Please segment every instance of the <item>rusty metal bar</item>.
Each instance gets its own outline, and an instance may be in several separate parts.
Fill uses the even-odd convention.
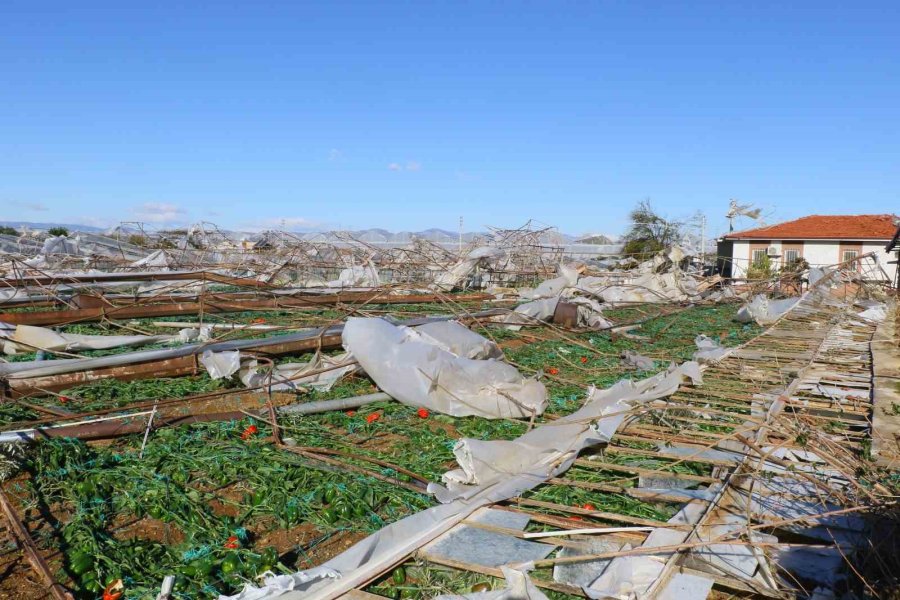
[[[25,557],[38,575],[46,584],[51,595],[57,600],[74,600],[73,596],[59,583],[54,580],[51,570],[18,517],[5,492],[0,487],[0,506],[10,527],[10,532],[17,541]]]
[[[13,324],[48,326],[99,321],[106,319],[150,318],[191,314],[198,314],[202,307],[203,313],[218,313],[241,312],[249,310],[304,309],[333,306],[339,304],[403,304],[436,303],[444,301],[445,297],[437,295],[388,295],[383,291],[296,296],[246,300],[220,300],[216,297],[194,301],[120,306],[103,306],[61,310],[0,313],[0,321]],[[487,300],[493,296],[485,294],[469,294],[453,297],[454,302]]]

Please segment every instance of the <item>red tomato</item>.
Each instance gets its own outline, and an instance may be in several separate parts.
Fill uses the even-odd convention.
[[[418,417],[425,419],[429,417],[429,412],[428,410],[424,408],[420,408],[417,412]]]
[[[554,367],[550,367],[547,372],[551,375],[556,375],[560,372],[559,371],[558,369]]]
[[[119,579],[109,584],[104,590],[102,598],[104,600],[120,600],[124,592],[124,585],[121,579]]]
[[[368,415],[367,415],[365,419],[367,423],[371,424],[372,423],[376,421],[380,418],[380,414],[378,413],[372,413]]]

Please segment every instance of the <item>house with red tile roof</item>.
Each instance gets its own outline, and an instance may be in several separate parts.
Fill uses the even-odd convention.
[[[873,278],[897,281],[897,265],[886,248],[898,230],[898,216],[891,214],[871,215],[812,215],[781,223],[727,234],[719,242],[719,254],[723,261],[722,274],[736,278],[745,278],[751,265],[767,263],[774,269],[780,269],[803,258],[812,267],[826,266],[841,263],[869,253],[875,253],[877,263],[872,261],[872,268],[866,270]],[[878,271],[877,278],[873,272]]]

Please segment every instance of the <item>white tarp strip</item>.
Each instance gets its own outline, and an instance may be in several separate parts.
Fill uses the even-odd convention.
[[[749,303],[742,307],[738,312],[735,318],[738,322],[746,323],[755,322],[760,325],[768,325],[773,323],[796,304],[801,298],[771,299],[762,294],[758,294],[751,299]]]
[[[271,379],[271,389],[279,391],[284,390],[296,390],[304,386],[310,387],[323,391],[330,390],[332,386],[345,376],[360,369],[348,352],[333,357],[317,352],[307,363],[288,363],[275,366]],[[258,372],[258,362],[254,359],[242,363],[240,371],[240,377],[245,386],[249,388],[255,388],[265,385],[269,382],[269,375],[268,371]],[[316,372],[310,376],[305,374]]]
[[[527,464],[509,456],[499,456],[508,447],[505,443],[494,448],[482,447],[487,453],[496,453],[504,462],[503,468],[481,468],[478,451],[471,454],[479,470],[472,475],[482,481],[479,485],[458,487],[456,495],[440,487],[447,502],[418,513],[385,527],[319,567],[340,573],[340,579],[309,581],[308,572],[266,578],[262,589],[248,586],[231,600],[258,600],[280,597],[284,600],[331,600],[363,584],[467,518],[480,508],[518,495],[567,470],[583,448],[609,440],[632,407],[671,394],[686,380],[701,382],[699,364],[687,363],[641,381],[622,381],[605,390],[592,390],[583,408],[567,417],[540,426],[514,441],[516,452],[528,452],[533,463]]]
[[[481,416],[487,418],[526,418],[543,413],[547,403],[547,396],[545,386],[535,379],[526,379],[511,365],[495,360],[475,360],[456,355],[445,349],[448,344],[435,342],[436,329],[424,335],[409,327],[397,326],[378,318],[349,318],[344,326],[343,343],[346,350],[352,353],[366,373],[375,381],[379,388],[404,404],[426,408],[453,416]]]
[[[38,349],[53,351],[63,351],[74,352],[86,350],[100,350],[121,347],[133,347],[164,342],[168,342],[180,339],[179,335],[139,335],[121,336],[91,335],[60,333],[48,328],[18,324],[12,332],[7,326],[0,330],[0,338],[4,338],[3,349],[4,353],[10,355],[22,352],[32,352]]]

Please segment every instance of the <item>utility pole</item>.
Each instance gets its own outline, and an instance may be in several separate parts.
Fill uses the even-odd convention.
[[[701,276],[705,270],[705,250],[706,236],[705,238],[706,230],[706,218],[705,214],[701,212],[700,215],[700,238],[701,248],[700,252],[701,260]]]

